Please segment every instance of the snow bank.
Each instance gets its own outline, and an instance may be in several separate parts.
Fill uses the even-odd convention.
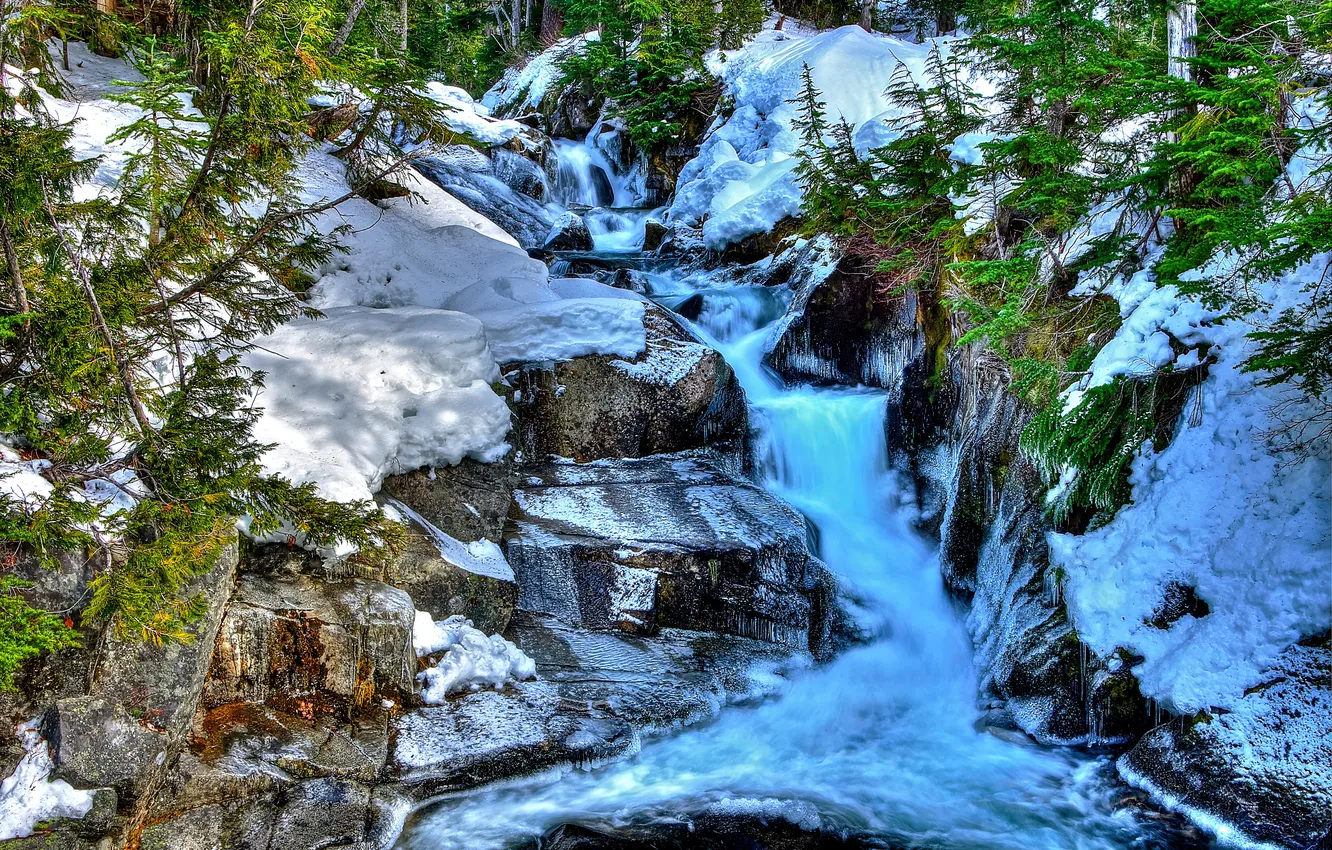
[[[387,502],[387,512],[400,514],[393,519],[409,520],[419,526],[427,535],[445,561],[474,574],[506,581],[515,581],[515,575],[498,545],[485,539],[469,543],[462,542],[445,533],[418,513],[398,500],[390,498]]]
[[[256,341],[258,347],[246,356],[246,364],[268,375],[259,401],[265,410],[255,430],[258,441],[275,444],[264,457],[265,468],[299,483],[314,482],[322,496],[339,501],[371,498],[384,476],[417,468],[456,464],[465,457],[491,462],[506,453],[511,413],[490,385],[500,377],[480,321],[458,312],[411,307],[374,310],[353,307],[332,309],[320,320],[299,319]]]
[[[442,118],[445,125],[451,130],[471,138],[482,144],[491,146],[504,145],[518,138],[529,140],[531,129],[514,120],[499,120],[491,118],[489,108],[483,104],[475,102],[465,90],[436,81],[427,83],[426,93],[429,97],[447,108],[448,112]]]
[[[93,807],[93,792],[75,789],[63,780],[48,781],[54,765],[48,746],[36,729],[37,720],[18,725],[15,732],[25,752],[12,774],[0,783],[0,841],[31,836],[39,823],[60,818],[81,818]]]
[[[530,60],[520,69],[509,68],[500,81],[483,96],[481,103],[494,113],[511,115],[538,108],[549,90],[562,76],[558,63],[566,56],[581,49],[586,43],[599,39],[599,33],[593,32],[562,39]]]
[[[443,704],[449,695],[466,691],[476,691],[487,685],[501,690],[508,682],[535,678],[535,662],[511,642],[498,635],[487,636],[461,615],[455,615],[437,624],[428,612],[417,611],[413,633],[413,642],[418,658],[444,651],[444,655],[436,665],[417,675],[423,683],[422,698],[426,704]]]
[[[1256,387],[1256,376],[1239,371],[1253,344],[1244,336],[1254,328],[1239,320],[1221,324],[1192,298],[1179,295],[1172,286],[1155,289],[1149,277],[1141,274],[1111,289],[1128,317],[1118,335],[1096,358],[1088,385],[1107,383],[1114,376],[1176,361],[1165,342],[1164,330],[1190,343],[1207,343],[1218,360],[1182,416],[1173,442],[1162,452],[1145,451],[1132,465],[1132,500],[1107,526],[1083,535],[1051,535],[1052,561],[1065,572],[1067,607],[1081,639],[1103,656],[1125,646],[1145,659],[1134,671],[1144,693],[1177,713],[1192,713],[1212,706],[1236,710],[1246,689],[1257,686],[1280,653],[1296,641],[1332,628],[1332,588],[1328,580],[1332,554],[1332,512],[1327,483],[1332,475],[1327,445],[1301,458],[1280,454],[1263,435],[1272,425],[1270,410],[1289,389]],[[1211,611],[1200,619],[1187,615],[1163,630],[1148,624],[1172,582],[1191,586]],[[1264,291],[1276,308],[1324,269],[1328,256],[1316,258]]]
[[[684,167],[669,218],[673,226],[702,226],[705,245],[714,250],[772,229],[781,219],[799,214],[802,193],[793,173],[800,141],[792,126],[798,111],[788,102],[799,95],[801,70],[808,64],[831,122],[842,118],[855,126],[858,150],[885,144],[893,136],[887,125],[898,115],[884,93],[899,62],[921,81],[931,44],[915,44],[869,33],[854,25],[820,33],[765,30],[744,48],[717,56],[712,64],[735,103],[733,114],[713,125],[696,158]],[[947,50],[948,39],[939,40],[942,49]]]

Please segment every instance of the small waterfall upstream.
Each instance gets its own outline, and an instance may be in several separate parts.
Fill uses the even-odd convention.
[[[889,469],[884,434],[884,393],[862,389],[785,386],[761,364],[770,325],[782,314],[771,290],[655,275],[657,300],[695,317],[692,324],[730,361],[747,393],[757,434],[757,463],[766,486],[806,514],[818,529],[819,553],[855,600],[853,612],[870,641],[790,681],[779,697],[757,706],[726,709],[714,723],[647,743],[636,757],[598,770],[534,779],[443,801],[417,821],[399,846],[411,850],[497,850],[572,820],[619,824],[632,819],[676,817],[717,804],[757,806],[800,823],[875,833],[896,846],[976,850],[1096,850],[1157,847],[1128,813],[1112,811],[1113,780],[1107,758],[1012,743],[976,729],[978,684],[968,634],[941,581],[933,548],[911,528],[910,500]]]
[[[631,180],[621,175],[597,144],[594,136],[582,142],[565,139],[554,140],[556,158],[556,177],[553,189],[554,199],[567,208],[580,212],[591,235],[596,252],[614,254],[641,251],[644,245],[646,221],[655,211],[638,206],[642,201],[642,196]]]

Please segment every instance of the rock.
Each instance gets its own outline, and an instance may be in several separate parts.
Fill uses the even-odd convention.
[[[438,621],[455,614],[465,616],[479,629],[489,634],[504,632],[517,602],[518,588],[513,572],[489,574],[473,572],[448,560],[422,530],[412,523],[403,551],[392,562],[390,583],[409,594],[416,609],[427,611]]]
[[[821,565],[807,551],[804,518],[770,494],[728,470],[719,459],[696,453],[584,464],[556,462],[529,469],[526,482],[516,492],[516,508],[505,542],[506,554],[520,581],[519,608],[550,614],[570,624],[651,634],[666,626],[720,632],[807,648],[817,620],[812,602],[829,592]]]
[[[573,212],[566,211],[556,219],[542,247],[550,251],[588,252],[594,249],[591,233],[582,217]]]
[[[633,269],[623,268],[615,270],[613,275],[607,282],[612,286],[645,295],[648,291],[648,284],[643,273]]]
[[[421,797],[480,785],[500,778],[523,775],[557,765],[590,763],[624,755],[636,744],[629,724],[612,718],[596,718],[563,712],[558,692],[547,682],[516,683],[504,692],[485,691],[464,695],[445,706],[416,709],[395,721],[393,760],[399,781],[418,788]]]
[[[547,185],[544,169],[529,157],[501,148],[490,150],[491,173],[512,190],[543,204],[547,199]]]
[[[728,847],[760,850],[892,850],[893,846],[875,836],[837,830],[823,830],[817,827],[817,814],[805,813],[799,804],[786,804],[784,812],[721,814],[707,812],[683,817],[678,814],[628,826],[605,824],[594,827],[581,824],[562,824],[549,831],[537,840],[519,847],[546,850],[656,850],[661,847],[676,850],[723,850]],[[812,822],[803,825],[786,819],[803,815],[814,817]]]
[[[616,457],[636,457],[742,440],[747,431],[747,412],[741,388],[721,355],[699,342],[658,307],[646,311],[647,350],[632,362],[606,355],[583,357],[550,365],[523,365],[509,372],[512,404],[519,419],[513,438],[527,458],[539,458],[552,454],[584,461]]]
[[[79,788],[111,787],[124,797],[133,798],[144,790],[147,770],[166,756],[167,738],[161,730],[149,727],[133,716],[119,702],[99,697],[85,696],[60,700],[45,724],[45,736],[52,748],[56,767],[53,775]]]
[[[792,260],[798,267],[791,280],[794,291],[786,323],[765,362],[790,382],[861,384],[893,390],[899,387],[908,364],[922,353],[925,340],[917,325],[918,296],[912,289],[900,294],[884,293],[870,262],[841,256],[831,240],[819,239],[798,245]]]
[[[413,700],[416,660],[411,640],[415,608],[409,595],[384,583],[360,579],[325,580],[308,575],[283,572],[271,574],[247,573],[241,576],[222,623],[203,695],[208,709],[235,702],[265,703],[297,715],[339,714],[376,705],[385,697],[399,702]]]
[[[643,248],[643,252],[651,252],[660,249],[669,233],[669,228],[661,221],[650,218],[644,223],[645,237]]]
[[[1117,763],[1122,777],[1199,821],[1222,822],[1238,832],[1243,840],[1290,848],[1312,848],[1332,831],[1332,668],[1332,648],[1296,645],[1286,650],[1268,672],[1264,683],[1250,689],[1231,711],[1215,709],[1190,717],[1178,717],[1150,731]]]
[[[208,604],[202,616],[186,628],[193,641],[154,644],[118,634],[109,626],[92,668],[91,684],[85,695],[59,699],[46,719],[44,735],[53,747],[56,775],[81,788],[114,787],[124,800],[132,800],[145,790],[170,761],[190,726],[208,670],[209,656],[234,578],[239,548],[233,544],[225,548],[212,569],[192,582],[186,594],[199,594]]]
[[[653,639],[575,629],[548,617],[519,613],[510,634],[537,663],[537,680],[509,685],[502,691],[484,691],[457,696],[445,706],[418,709],[394,720],[392,771],[416,799],[564,764],[592,764],[636,752],[639,730],[693,724],[716,714],[726,702],[765,695],[775,687],[771,673],[806,664],[805,656],[785,648],[741,638],[668,630]]]
[[[234,543],[225,549],[213,569],[193,582],[184,595],[198,594],[208,603],[203,617],[187,626],[190,642],[167,642],[157,645],[133,635],[121,636],[108,631],[94,674],[91,695],[117,701],[142,720],[143,724],[175,737],[188,730],[209,670],[210,656],[234,581],[239,559],[239,545]]]
[[[321,778],[300,783],[285,793],[282,807],[275,821],[268,850],[314,850],[318,848],[358,846],[364,837],[370,792],[367,786],[351,780],[336,778]]]
[[[485,154],[469,146],[455,145],[447,148],[440,156],[414,160],[412,165],[421,174],[475,211],[484,215],[513,236],[524,249],[542,247],[556,221],[549,208],[526,194],[512,190],[496,173],[496,164]]]
[[[510,455],[501,460],[493,463],[481,463],[469,458],[454,466],[419,470],[386,477],[379,493],[403,502],[445,533],[457,539],[468,542],[482,539],[499,540],[513,499],[513,470]]]

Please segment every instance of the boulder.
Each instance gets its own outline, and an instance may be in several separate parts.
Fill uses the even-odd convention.
[[[887,290],[874,272],[873,262],[842,256],[832,240],[820,239],[797,244],[781,262],[792,265],[789,282],[794,292],[783,327],[765,362],[786,379],[794,382],[860,384],[894,390],[900,386],[908,364],[922,354],[925,336],[918,326],[919,295],[913,290],[895,294]]]
[[[824,639],[819,612],[834,606],[823,603],[831,590],[825,569],[807,550],[804,518],[772,495],[728,469],[724,460],[700,452],[585,464],[555,462],[528,468],[526,480],[516,492],[516,507],[505,540],[505,552],[519,579],[519,608],[549,614],[573,625],[651,634],[667,626],[751,637],[804,649]]]
[[[632,361],[606,355],[582,357],[553,364],[525,364],[508,372],[511,405],[519,417],[513,438],[527,458],[540,458],[552,454],[584,461],[606,458],[635,457],[742,440],[747,432],[747,413],[743,392],[723,356],[697,340],[659,307],[645,312],[646,350]]]
[[[45,736],[52,748],[56,767],[53,775],[79,788],[112,787],[123,797],[134,798],[146,788],[148,769],[166,758],[167,737],[163,731],[132,715],[117,701],[85,695],[59,701],[45,723]]]
[[[1286,650],[1267,673],[1264,682],[1252,688],[1230,710],[1212,709],[1193,716],[1177,717],[1147,733],[1117,764],[1124,778],[1200,822],[1222,823],[1237,832],[1238,841],[1290,848],[1322,847],[1332,833],[1332,676],[1332,650],[1325,640],[1317,645],[1296,645]]]
[[[661,221],[651,218],[645,221],[644,228],[645,237],[643,248],[643,252],[651,252],[660,249],[669,233],[669,228]]]
[[[295,715],[312,716],[375,708],[382,698],[399,702],[413,700],[416,660],[411,640],[415,608],[408,594],[382,582],[359,579],[328,580],[307,574],[283,571],[266,574],[253,572],[242,574],[219,631],[203,698],[209,709],[235,702],[266,703]]]
[[[452,537],[465,541],[485,539],[498,540],[502,533],[512,500],[514,473],[510,455],[495,463],[481,463],[469,458],[454,466],[419,470],[386,477],[380,489],[381,496],[395,499],[407,505],[434,526]]]
[[[132,800],[152,785],[178,749],[190,727],[208,671],[210,651],[221,622],[238,563],[238,546],[226,546],[212,569],[192,582],[185,592],[199,595],[208,603],[201,617],[187,626],[191,641],[154,644],[109,628],[95,657],[87,693],[58,700],[44,722],[44,736],[52,744],[56,775],[81,788],[114,787],[124,800]]]
[[[542,246],[545,250],[554,251],[588,252],[594,249],[593,239],[587,224],[577,213],[566,211],[555,220],[548,236]]]

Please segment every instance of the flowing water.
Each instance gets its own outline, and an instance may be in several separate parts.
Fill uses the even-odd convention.
[[[797,677],[777,697],[758,706],[729,708],[708,725],[647,743],[637,757],[608,767],[475,792],[442,802],[416,820],[400,846],[411,850],[498,849],[567,821],[615,823],[701,811],[711,805],[761,806],[805,825],[868,831],[905,845],[956,850],[1125,848],[1154,846],[1129,813],[1112,811],[1113,782],[1108,760],[1070,751],[1020,745],[976,730],[978,677],[966,628],[943,588],[932,547],[911,529],[908,495],[894,483],[884,442],[884,394],[862,389],[785,386],[761,364],[764,341],[782,310],[769,290],[696,284],[667,277],[656,277],[658,301],[674,307],[698,294],[691,310],[698,331],[726,356],[747,392],[756,431],[757,463],[766,486],[806,514],[817,527],[820,554],[857,599],[855,615],[873,640]]]

